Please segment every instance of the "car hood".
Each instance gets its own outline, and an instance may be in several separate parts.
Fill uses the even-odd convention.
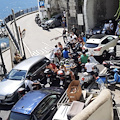
[[[4,80],[0,82],[0,95],[4,96],[10,94],[14,93],[23,83],[25,81],[21,81],[19,80],[20,81],[14,80],[10,80],[6,79],[6,81],[4,78]]]
[[[49,24],[53,22],[53,19],[46,21],[45,24]]]

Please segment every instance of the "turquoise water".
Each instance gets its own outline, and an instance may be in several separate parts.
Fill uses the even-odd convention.
[[[21,10],[22,10],[33,7],[37,6],[37,0],[0,0],[0,19],[4,20],[4,18],[10,15],[11,14],[12,14],[11,8],[12,9],[13,9],[15,13]],[[2,42],[6,42],[8,47],[9,45],[9,39],[7,38],[4,38],[0,39],[0,45]]]

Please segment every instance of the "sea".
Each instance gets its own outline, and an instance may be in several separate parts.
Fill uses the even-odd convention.
[[[11,8],[12,9],[14,10],[14,13],[18,12],[18,11],[27,9],[28,7],[28,9],[32,7],[38,6],[38,0],[0,0],[0,4],[1,2],[0,7],[0,20],[4,20],[4,18],[5,18],[11,14],[12,14]],[[7,38],[0,38],[0,44],[4,42],[7,43],[7,48],[9,45],[9,39]]]

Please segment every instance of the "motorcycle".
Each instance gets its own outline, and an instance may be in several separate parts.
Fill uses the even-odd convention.
[[[47,83],[51,86],[55,86],[59,87],[60,85],[60,80],[56,77],[56,73],[53,73],[51,69],[45,69],[44,74],[45,74],[47,79]]]
[[[103,64],[107,69],[106,74],[104,75],[100,75],[96,81],[97,82],[101,80],[103,83],[109,85],[107,84],[114,85],[117,83],[120,83],[120,79],[119,70],[117,69],[120,69],[119,66],[118,68],[114,68],[118,66],[114,66],[115,67],[111,68],[111,63],[109,62],[104,62]],[[113,65],[113,64],[112,63],[112,65]]]
[[[36,25],[37,23],[40,27],[41,24],[41,21],[38,13],[35,18]]]
[[[110,47],[108,52],[110,56],[109,60],[110,59],[111,60],[115,60],[116,56],[116,51],[115,53],[114,47]]]
[[[63,70],[59,70],[57,73],[57,76],[55,77],[59,78],[60,82],[60,86],[64,88],[65,89],[69,88],[68,87],[68,86],[72,80],[71,81],[71,77],[69,73],[65,75],[65,72]]]
[[[82,78],[81,77],[81,82],[80,82],[83,89],[86,88],[87,88],[93,84],[94,82],[95,84],[95,77],[94,79],[93,75],[89,74],[91,73],[84,72]],[[96,66],[95,64],[94,69],[93,71],[95,76],[98,76],[99,72],[99,70]],[[95,85],[95,87],[96,87],[96,86]]]

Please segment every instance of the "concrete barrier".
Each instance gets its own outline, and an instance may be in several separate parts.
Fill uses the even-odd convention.
[[[98,97],[97,95],[97,98],[93,101],[79,113],[74,117],[70,120],[113,120],[113,112],[112,97],[110,91],[108,89],[104,89],[104,91],[103,89]]]

